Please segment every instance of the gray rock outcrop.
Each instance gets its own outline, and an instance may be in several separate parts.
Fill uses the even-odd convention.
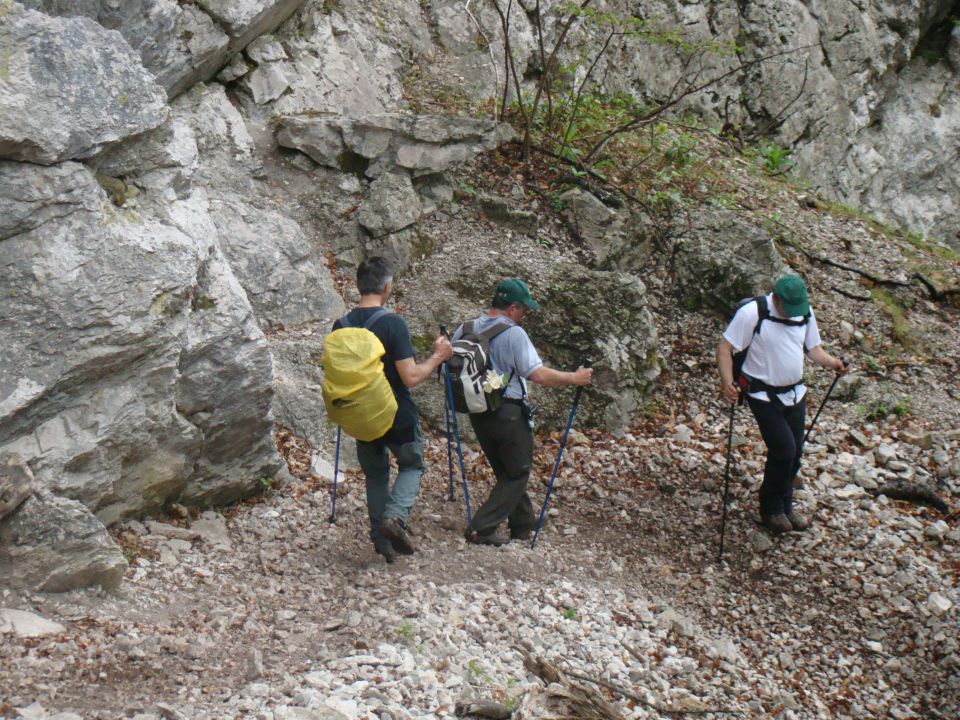
[[[960,149],[960,113],[956,31],[949,16],[956,11],[954,0],[909,0],[894,3],[881,0],[860,3],[769,0],[746,2],[689,3],[682,0],[653,0],[633,9],[634,3],[616,2],[608,8],[612,16],[634,14],[654,28],[680,28],[688,42],[738,47],[738,52],[705,52],[686,68],[695,85],[722,78],[704,91],[684,97],[681,105],[706,117],[726,121],[756,141],[772,136],[778,144],[792,149],[798,172],[824,195],[875,214],[878,218],[955,244],[959,242],[956,209],[960,203],[956,174],[947,169]],[[660,42],[628,37],[613,43],[592,74],[606,91],[625,91],[651,104],[671,98],[685,69],[685,49]],[[574,24],[563,59],[584,67],[583,55],[592,58],[606,30],[587,21]],[[555,10],[556,3],[542,4]]]
[[[768,292],[777,278],[789,270],[774,245],[770,233],[724,210],[706,210],[695,215],[676,239],[678,282],[683,287],[686,301],[690,307],[705,307],[718,312],[725,316],[731,314],[737,302],[744,298]]]
[[[143,67],[150,71],[172,99],[196,83],[211,79],[233,57],[254,39],[275,29],[303,4],[305,0],[243,0],[239,2],[224,0],[206,0],[201,3],[181,3],[174,0],[131,0],[124,2],[109,0],[82,0],[75,2],[60,0],[22,0],[22,4],[52,16],[79,17],[92,19],[105,28],[118,31],[139,57]]]
[[[0,455],[0,522],[12,513],[28,498],[37,490],[38,486],[30,469],[19,456],[12,454]]]
[[[0,585],[46,592],[62,592],[95,584],[107,588],[117,587],[128,567],[123,553],[107,532],[102,523],[79,502],[56,496],[46,490],[41,490],[23,503],[14,514],[0,521]]]
[[[108,30],[86,18],[53,18],[13,3],[0,11],[0,46],[5,47],[3,67],[0,77],[0,158],[47,164],[90,156],[105,145],[156,127],[164,121],[167,112],[165,94],[119,34]]]
[[[255,490],[259,476],[272,476],[279,468],[268,417],[273,380],[270,353],[244,293],[218,247],[216,230],[207,213],[207,201],[202,192],[152,208],[146,203],[138,210],[113,208],[89,171],[69,163],[53,168],[25,164],[15,167],[20,182],[14,199],[0,198],[0,217],[8,217],[7,207],[15,208],[0,245],[1,323],[10,330],[0,355],[0,447],[27,457],[39,481],[59,495],[82,501],[108,524],[128,515],[158,510],[171,498],[201,503],[224,502]],[[62,217],[41,225],[22,220],[23,198]]]
[[[405,171],[416,177],[444,172],[480,152],[491,150],[515,136],[511,126],[482,119],[427,115],[378,114],[359,117],[283,117],[277,125],[277,142],[283,146],[299,150],[321,165],[349,172],[360,172],[367,177],[375,178],[384,173]]]

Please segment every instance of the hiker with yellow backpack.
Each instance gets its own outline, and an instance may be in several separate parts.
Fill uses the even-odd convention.
[[[418,493],[423,467],[423,441],[417,408],[409,390],[431,376],[453,354],[448,338],[439,336],[434,340],[431,357],[417,364],[408,325],[401,317],[383,308],[392,291],[392,267],[383,257],[370,257],[357,268],[357,285],[361,298],[358,305],[334,323],[333,332],[325,338],[322,363],[324,371],[323,393],[328,416],[348,434],[355,438],[357,455],[365,480],[371,539],[377,552],[390,564],[398,554],[411,554],[416,550],[405,527]],[[398,471],[394,485],[390,486],[389,452],[397,459]]]

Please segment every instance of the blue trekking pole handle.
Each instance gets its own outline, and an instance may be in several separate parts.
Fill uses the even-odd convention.
[[[453,458],[452,445],[453,439],[451,433],[451,413],[453,412],[445,391],[445,415],[448,456],[448,475],[449,481],[448,485],[449,497],[449,501],[454,501],[453,464]],[[441,335],[445,336],[449,338],[445,325],[439,325]],[[445,382],[447,382],[446,377],[447,368],[446,363],[442,364]]]
[[[339,425],[337,428],[337,433],[333,482],[332,501],[332,506],[331,513],[328,519],[328,523],[332,524],[335,523],[336,517],[336,508],[337,486],[339,461],[341,437],[341,429]]]
[[[815,415],[813,420],[808,428],[804,437],[804,445],[805,445],[825,405],[833,391],[841,375],[836,374],[828,390]],[[845,357],[841,358],[841,360],[845,369],[849,364],[849,360]]]
[[[472,518],[468,486],[463,458],[462,449],[458,428],[456,413],[452,410],[453,406],[453,399],[452,382],[450,378],[448,366],[444,362],[444,373],[446,384],[448,400],[451,410],[450,414],[452,418],[453,429],[455,438],[465,500],[468,532],[472,532]]]
[[[552,489],[559,466],[561,462],[564,450],[576,411],[582,394],[583,386],[578,386],[575,395],[569,416],[561,441],[558,453],[551,475],[548,485],[544,502],[541,508],[531,543],[531,550],[535,547],[548,505]],[[591,363],[588,361],[583,364],[583,367],[589,367]]]

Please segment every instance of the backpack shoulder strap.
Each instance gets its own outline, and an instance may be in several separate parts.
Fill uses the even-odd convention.
[[[759,334],[761,326],[764,320],[770,318],[770,314],[769,307],[766,296],[762,295],[755,298],[758,309],[758,319],[754,329],[753,334]]]
[[[463,323],[461,332],[460,336],[461,338],[474,332],[475,321],[471,320]]]
[[[381,307],[365,321],[362,327],[365,329],[370,330],[374,324],[384,317],[391,314],[389,311]]]
[[[489,342],[503,332],[504,332],[514,326],[514,324],[509,322],[500,322],[493,325],[481,333]]]

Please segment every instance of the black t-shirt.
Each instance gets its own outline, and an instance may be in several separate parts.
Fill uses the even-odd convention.
[[[398,409],[393,425],[389,431],[375,442],[383,441],[394,444],[413,442],[415,429],[418,419],[418,412],[410,391],[402,381],[396,367],[396,361],[416,357],[407,324],[400,316],[390,313],[379,318],[370,329],[380,340],[385,349],[383,360],[385,374],[397,401]],[[381,308],[371,307],[356,307],[345,316],[349,325],[353,327],[363,327],[364,323]],[[333,330],[343,327],[342,318],[334,322]]]

